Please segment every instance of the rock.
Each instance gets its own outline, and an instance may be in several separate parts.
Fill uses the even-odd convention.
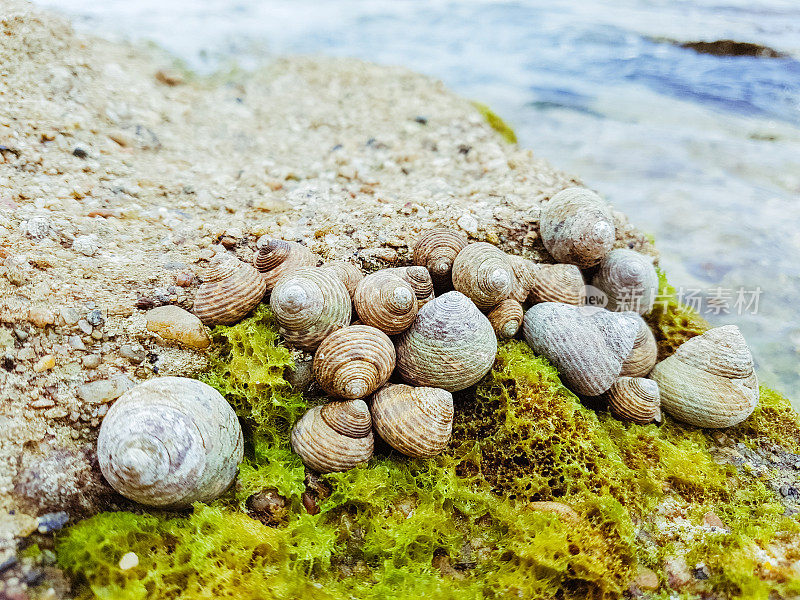
[[[247,508],[250,515],[265,524],[272,526],[277,525],[287,520],[290,512],[287,500],[282,496],[278,492],[275,488],[267,488],[250,497],[247,501]]]
[[[42,239],[49,236],[52,228],[50,221],[46,216],[35,216],[27,221],[23,222],[23,230],[27,236],[36,239]]]
[[[128,344],[124,344],[120,349],[120,355],[125,358],[129,360],[133,364],[139,364],[143,362],[146,358],[146,354],[144,350],[140,348],[136,348],[132,345]]]
[[[19,341],[23,342],[27,340],[29,336],[29,333],[19,327],[14,327],[13,332],[15,336]]]
[[[77,350],[85,351],[86,347],[80,336],[76,335],[69,336],[68,342],[71,347]]]
[[[709,527],[724,528],[724,524],[720,518],[713,511],[709,511],[704,514],[703,519],[703,524]]]
[[[157,334],[163,339],[176,342],[187,347],[198,349],[207,348],[211,342],[204,326],[198,317],[179,307],[172,305],[167,305],[148,310],[146,317],[148,330]]]
[[[87,320],[81,318],[78,322],[78,326],[83,333],[89,335],[93,332],[93,327],[89,324]]]
[[[550,501],[535,501],[529,503],[528,507],[534,510],[552,513],[558,515],[562,520],[575,523],[580,521],[580,517],[576,511],[569,506],[560,502]]]
[[[44,328],[55,323],[55,317],[51,310],[44,307],[30,307],[28,311],[28,315],[27,319],[30,323],[39,328]]]
[[[184,83],[184,79],[181,74],[176,71],[165,69],[160,69],[155,74],[156,80],[168,86],[176,86]]]
[[[75,147],[72,152],[73,156],[78,157],[76,158],[84,159],[88,157],[88,154],[86,150],[80,147]]]
[[[692,571],[694,578],[700,580],[705,580],[709,579],[710,575],[710,571],[704,563],[697,563]]]
[[[125,571],[134,568],[139,565],[139,559],[136,553],[132,552],[128,552],[122,556],[119,562],[119,566],[120,570]]]
[[[82,357],[82,363],[85,368],[90,369],[95,369],[101,364],[102,360],[100,356],[95,354],[90,354]]]
[[[48,513],[38,517],[38,524],[37,528],[38,532],[42,534],[60,530],[69,520],[68,512],[60,511],[58,512]]]
[[[79,253],[90,257],[96,255],[100,248],[100,245],[97,237],[94,233],[89,235],[85,235],[79,236],[72,242],[72,249]]]
[[[50,354],[43,356],[40,360],[36,362],[33,368],[34,372],[41,372],[52,369],[56,365],[55,357]]]
[[[105,321],[103,317],[102,312],[98,309],[93,309],[88,313],[86,317],[86,321],[93,327],[99,327],[103,325]]]
[[[89,404],[100,404],[113,401],[134,385],[132,380],[125,376],[119,376],[115,378],[100,380],[81,385],[77,390],[77,394],[80,399]]]
[[[656,590],[659,586],[659,579],[656,573],[650,569],[644,567],[639,565],[637,574],[632,583],[642,590]]]
[[[457,221],[457,225],[466,232],[471,235],[477,235],[478,231],[478,222],[475,217],[468,213],[464,213]]]
[[[73,326],[77,324],[81,320],[81,315],[79,311],[75,308],[69,307],[71,308],[62,308],[60,314],[66,325]]]
[[[678,591],[693,580],[693,575],[687,565],[684,557],[680,556],[673,556],[666,559],[664,565],[664,569],[666,573],[669,586],[673,589]]]

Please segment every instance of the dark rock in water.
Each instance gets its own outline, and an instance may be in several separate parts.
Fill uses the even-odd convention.
[[[709,42],[702,41],[692,42],[673,42],[683,48],[691,49],[699,53],[717,56],[745,56],[763,58],[784,58],[788,55],[768,47],[759,44],[744,42],[739,42],[732,40],[718,40]]]

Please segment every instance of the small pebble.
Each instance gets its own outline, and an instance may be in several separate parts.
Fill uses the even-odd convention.
[[[44,328],[55,323],[55,318],[52,311],[44,307],[30,307],[28,313],[28,321],[39,328]]]
[[[124,571],[134,568],[139,565],[139,559],[136,553],[132,552],[129,552],[122,556],[119,562],[119,568]]]
[[[656,573],[650,569],[640,566],[639,566],[637,575],[632,582],[639,588],[643,590],[656,590],[659,586],[659,579]]]
[[[210,345],[211,341],[200,319],[195,315],[177,306],[169,305],[150,309],[146,316],[148,330],[157,334],[163,339],[177,342],[182,345],[193,348],[200,349],[206,348]]]
[[[93,309],[87,314],[86,319],[87,322],[94,327],[99,327],[103,325],[105,321],[103,317],[102,312],[98,309]]]
[[[78,326],[83,333],[89,335],[92,333],[93,329],[87,320],[81,318],[78,322]]]
[[[711,527],[724,528],[724,524],[718,515],[716,515],[713,511],[709,511],[704,514],[703,518],[703,522],[705,526]]]
[[[77,350],[85,351],[86,347],[80,336],[76,335],[69,336],[68,342],[71,347]]]
[[[74,156],[78,158],[83,159],[87,158],[88,154],[87,151],[80,147],[75,147],[72,153],[73,155]]]
[[[132,364],[139,364],[143,362],[146,358],[146,354],[143,349],[136,348],[129,344],[125,344],[120,349],[120,355],[125,358],[129,360]]]
[[[91,333],[91,337],[96,340],[100,340],[104,338],[104,334],[101,329],[96,329]]]
[[[95,354],[90,354],[82,357],[82,363],[85,368],[90,369],[96,369],[100,365],[102,361],[100,356]]]
[[[116,399],[133,386],[133,382],[127,376],[119,376],[112,379],[100,380],[84,384],[78,387],[77,392],[78,397],[85,402],[91,404],[102,404]]]
[[[81,317],[80,312],[75,308],[61,308],[61,317],[64,321],[66,325],[71,326],[76,325],[79,321]]]
[[[36,400],[30,403],[31,407],[36,409],[49,408],[55,406],[55,402],[51,399],[44,398],[42,399]]]
[[[190,272],[180,272],[176,277],[176,285],[183,287],[189,287],[193,282],[195,278],[194,274]]]
[[[18,560],[14,554],[8,554],[0,560],[0,574],[17,564]]]
[[[38,517],[37,522],[37,529],[39,533],[47,533],[60,530],[69,520],[69,514],[63,511],[48,513]]]
[[[468,233],[472,235],[477,235],[478,231],[478,222],[475,217],[468,213],[464,213],[457,221],[457,225],[462,229]]]
[[[100,244],[96,235],[92,234],[86,235],[79,236],[72,242],[72,249],[79,253],[89,257],[96,255],[100,248]]]
[[[34,372],[41,372],[52,369],[56,365],[55,357],[51,355],[44,355],[40,360],[36,362],[33,368]]]
[[[17,338],[19,340],[23,342],[28,339],[29,335],[28,332],[27,332],[22,329],[18,327],[14,327],[14,331],[13,329],[14,334]]]

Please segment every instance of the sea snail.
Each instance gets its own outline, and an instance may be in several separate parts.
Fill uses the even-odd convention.
[[[461,250],[466,247],[468,242],[461,234],[446,228],[437,228],[425,233],[416,243],[413,249],[413,264],[428,268],[436,288],[451,289],[451,270],[456,257]]]
[[[656,341],[653,333],[647,323],[640,317],[638,317],[639,325],[639,331],[634,341],[633,347],[623,363],[622,370],[620,375],[635,378],[647,376],[656,364],[658,350]]]
[[[478,382],[491,368],[497,352],[497,340],[491,323],[466,296],[454,290],[440,296],[423,306],[413,324],[396,339],[397,369],[401,377],[412,385],[441,388],[451,392],[464,389]]]
[[[453,287],[473,301],[480,310],[488,310],[510,296],[514,288],[516,281],[513,269],[504,252],[491,244],[484,242],[477,242],[467,246],[457,255],[452,268],[452,275]]]
[[[557,262],[574,264],[582,268],[587,268],[598,264],[611,250],[615,241],[615,225],[609,208],[597,194],[587,189],[573,186],[558,193],[543,207],[540,217],[540,232],[544,246]]]
[[[521,304],[515,299],[510,298],[501,302],[490,311],[487,316],[495,332],[500,339],[507,339],[512,338],[516,335],[520,328],[523,320],[524,312]]]
[[[418,312],[418,303],[416,295],[411,285],[397,274],[388,269],[384,269],[366,276],[357,286],[354,298],[354,304],[359,318],[363,323],[377,328],[389,335],[395,335],[407,329],[412,323]]]
[[[411,266],[387,269],[391,272],[396,274],[409,283],[414,291],[417,298],[419,308],[434,298],[434,284],[428,269],[422,266]]]
[[[369,460],[373,454],[374,442],[370,412],[364,400],[358,399],[333,402],[309,409],[291,431],[291,442],[293,449],[300,457],[306,466],[322,473],[348,470]]]
[[[322,266],[336,275],[344,284],[347,289],[351,299],[354,297],[356,288],[360,281],[364,279],[364,275],[360,269],[355,265],[351,263],[342,261],[333,261]]]
[[[583,276],[580,270],[576,265],[558,263],[560,264],[540,264],[535,272],[533,285],[530,291],[530,301],[535,304],[542,302],[559,302],[579,306],[585,303],[585,284]]]
[[[432,457],[440,453],[446,446],[451,436],[454,412],[452,393],[442,389],[427,387],[414,387],[403,384],[390,384],[383,387],[373,396],[371,410],[374,427],[380,437],[397,450],[408,456],[422,458]]]
[[[710,428],[721,428],[734,426],[746,419],[756,407],[759,397],[758,383],[750,351],[738,328],[732,324],[712,329],[683,343],[674,354],[657,364],[649,376],[659,384],[662,409],[680,420],[699,427]]]
[[[658,277],[651,260],[638,252],[627,249],[614,249],[600,262],[600,267],[591,283],[607,295],[608,301],[606,308],[613,311],[633,311],[643,315],[648,313],[653,307],[657,293],[658,283]]]
[[[253,259],[255,268],[261,273],[267,285],[267,290],[271,291],[281,277],[301,267],[314,267],[317,263],[317,258],[308,248],[296,242],[274,239],[268,239],[260,238],[257,243],[259,248]]]
[[[223,252],[216,255],[203,275],[203,282],[199,287],[194,302],[194,312],[204,324],[211,326],[216,325],[231,325],[237,323],[254,309],[261,301],[266,291],[266,283],[259,273],[250,265],[241,261],[232,254]]]
[[[607,401],[610,411],[619,419],[643,425],[654,422],[661,423],[660,394],[658,384],[651,379],[627,377],[620,377],[602,397]]]
[[[148,380],[125,392],[110,408],[101,425],[97,445],[98,460],[102,473],[111,486],[121,494],[139,503],[151,506],[185,507],[197,501],[208,502],[220,496],[233,482],[243,455],[243,436],[237,417],[227,402],[216,390],[197,380],[179,377],[161,377]]]

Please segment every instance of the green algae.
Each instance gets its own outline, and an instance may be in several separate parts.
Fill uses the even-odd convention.
[[[513,144],[517,144],[517,137],[513,129],[500,117],[485,104],[475,101],[471,103],[478,111],[492,128],[499,133],[504,140],[508,143]]]

